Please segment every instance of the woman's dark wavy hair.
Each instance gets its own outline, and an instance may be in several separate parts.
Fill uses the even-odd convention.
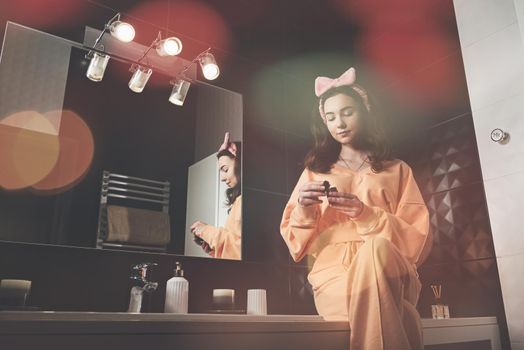
[[[353,146],[360,150],[365,151],[370,153],[368,160],[371,166],[372,171],[376,173],[382,171],[384,167],[383,161],[391,159],[390,152],[390,148],[383,130],[374,113],[370,113],[365,106],[362,97],[353,89],[349,86],[341,86],[329,90],[320,96],[320,102],[323,107],[325,102],[329,98],[338,94],[343,94],[351,97],[358,103],[359,119],[359,131],[354,140]],[[307,154],[304,162],[307,169],[319,173],[328,173],[336,161],[337,163],[341,148],[341,144],[334,140],[319,114],[318,106],[313,114],[313,118],[311,129],[314,139],[314,146]]]
[[[234,171],[236,176],[238,180],[235,186],[226,190],[226,194],[227,200],[226,205],[231,207],[234,202],[241,194],[241,158],[242,160],[241,153],[241,142],[234,142],[237,148],[237,154],[236,156],[226,149],[221,151],[217,155],[217,159],[223,156],[227,156],[235,160],[235,164]]]

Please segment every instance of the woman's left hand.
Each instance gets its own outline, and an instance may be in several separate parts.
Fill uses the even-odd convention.
[[[363,202],[356,196],[350,193],[338,192],[330,192],[327,198],[330,206],[335,209],[340,210],[344,212],[352,218],[358,217],[361,213],[363,209]]]

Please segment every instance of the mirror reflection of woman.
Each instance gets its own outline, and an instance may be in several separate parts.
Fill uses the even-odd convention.
[[[191,232],[195,235],[195,242],[201,246],[204,251],[212,257],[217,258],[241,260],[241,245],[242,223],[241,208],[242,204],[241,187],[241,146],[240,142],[231,142],[229,139],[229,133],[226,133],[224,141],[217,153],[220,181],[225,183],[228,187],[226,192],[228,211],[228,216],[224,227],[217,227],[198,221],[192,224],[190,228]]]
[[[428,256],[432,241],[429,229],[429,214],[409,166],[401,160],[390,158],[386,142],[365,89],[355,83],[355,70],[351,68],[337,79],[318,77],[315,82],[315,93],[319,100],[319,114],[312,128],[316,144],[306,157],[304,170],[283,213],[281,233],[293,258],[297,262],[309,255],[315,259],[308,277],[313,289],[316,308],[320,315],[329,320],[348,320],[351,328],[350,349],[393,350],[423,349],[421,321],[416,306],[421,287],[416,269]]]

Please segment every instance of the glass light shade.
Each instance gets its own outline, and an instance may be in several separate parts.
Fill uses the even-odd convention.
[[[130,80],[128,85],[131,90],[137,93],[141,93],[142,92],[150,77],[152,73],[152,69],[139,66],[140,67],[137,67],[132,76]]]
[[[181,106],[182,106],[186,97],[191,84],[191,83],[185,80],[180,79],[176,79],[171,93],[169,99],[170,102],[176,105]]]
[[[181,40],[175,37],[170,37],[160,41],[156,49],[157,53],[161,56],[174,56],[180,54],[181,51],[183,46]]]
[[[135,36],[135,31],[133,27],[133,26],[128,23],[120,21],[114,21],[110,26],[110,32],[112,36],[123,42],[129,42],[133,40]]]
[[[213,80],[217,78],[219,76],[220,72],[219,68],[214,57],[211,53],[206,53],[201,56],[199,61],[201,66],[202,72],[204,76],[207,80]]]
[[[110,56],[108,55],[101,54],[94,52],[87,70],[86,75],[90,80],[97,82],[101,81],[103,79],[104,73],[108,63]]]

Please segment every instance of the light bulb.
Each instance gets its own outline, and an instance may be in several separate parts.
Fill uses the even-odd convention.
[[[200,58],[200,63],[203,75],[208,80],[213,80],[217,78],[219,76],[220,72],[219,68],[214,57],[211,53],[204,53]]]
[[[135,31],[132,25],[128,23],[120,21],[114,21],[110,26],[110,32],[112,36],[123,42],[129,42],[133,40],[135,36]]]
[[[178,38],[174,37],[170,37],[160,41],[156,49],[157,53],[161,56],[174,56],[180,54],[181,51],[183,46],[181,41]]]

